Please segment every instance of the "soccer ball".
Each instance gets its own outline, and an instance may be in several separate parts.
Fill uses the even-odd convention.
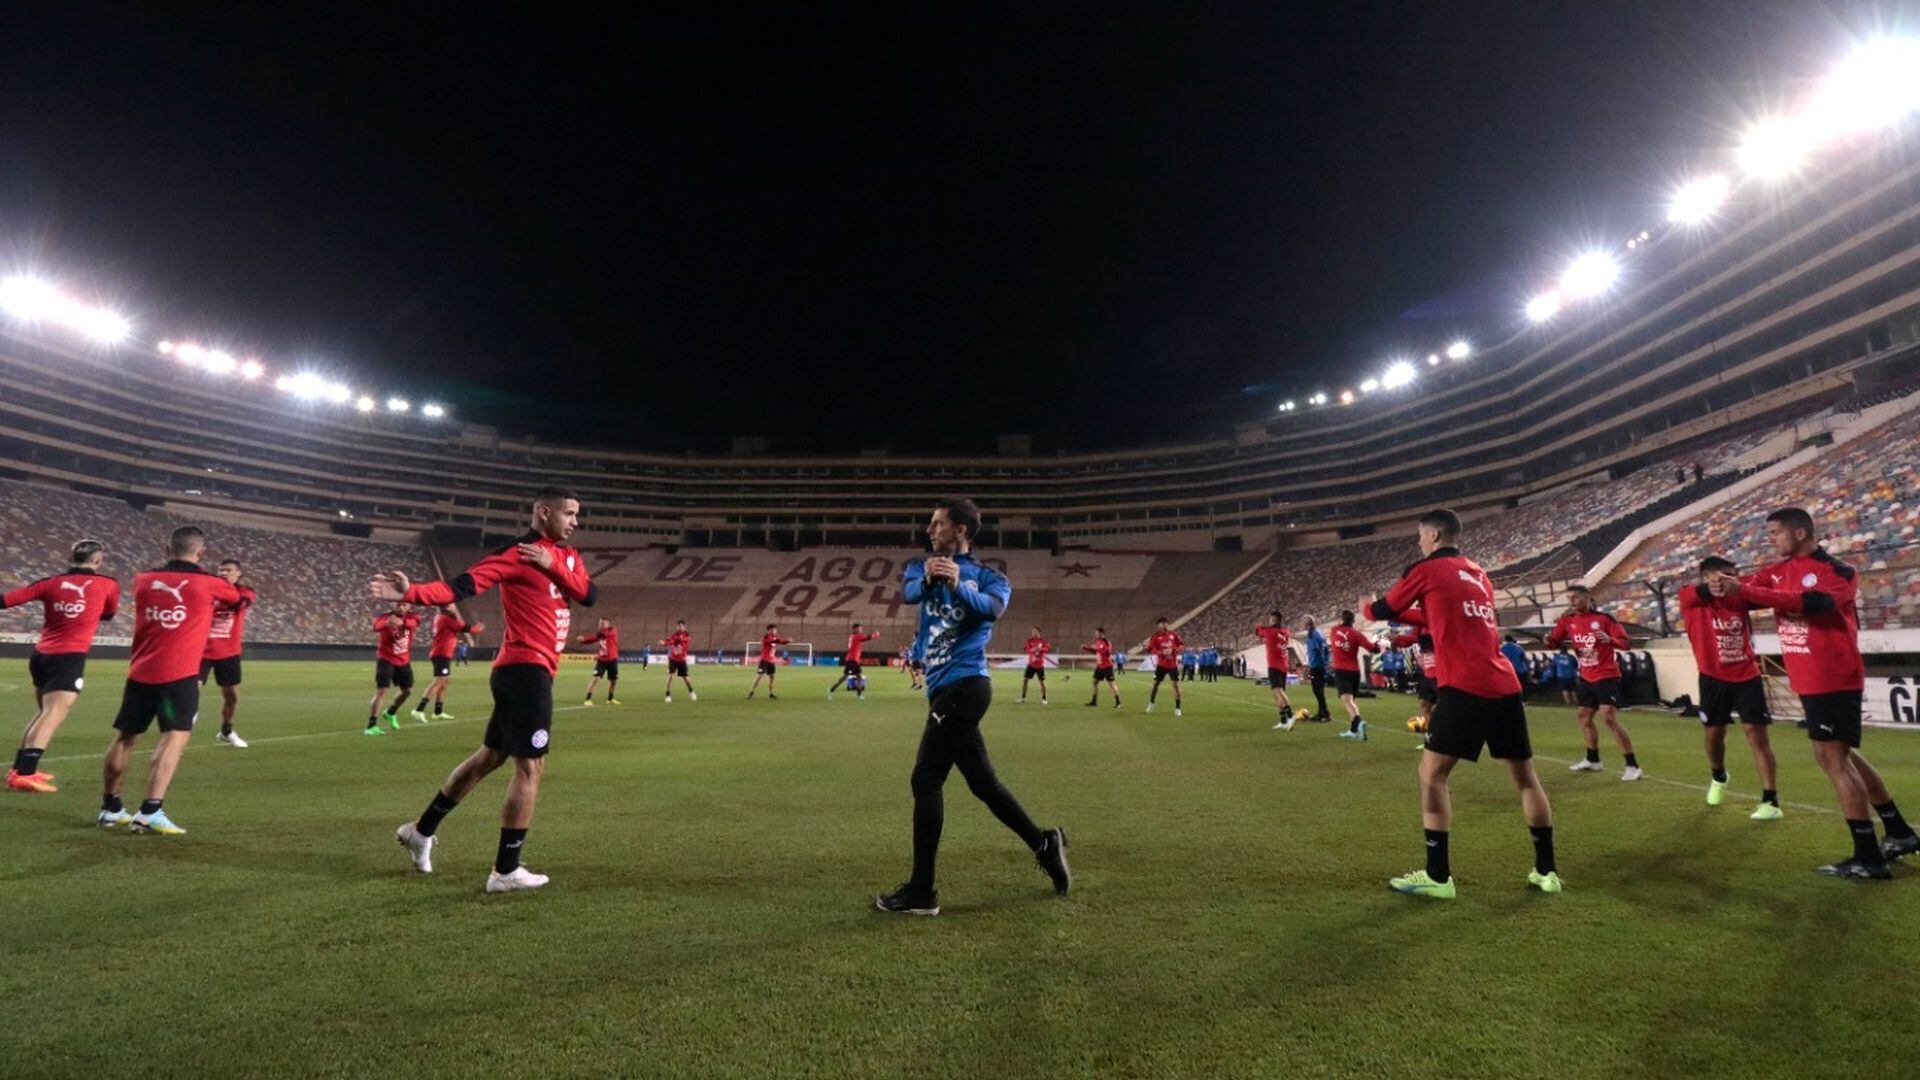
[[[1408,718],[1406,722],[1406,727],[1409,732],[1422,733],[1428,731],[1428,723],[1424,716],[1416,715]]]

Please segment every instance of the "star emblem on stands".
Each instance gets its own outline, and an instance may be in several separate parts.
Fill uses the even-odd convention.
[[[1091,577],[1091,571],[1098,568],[1099,563],[1090,565],[1077,563],[1063,565],[1056,567],[1063,572],[1063,579],[1076,576]]]

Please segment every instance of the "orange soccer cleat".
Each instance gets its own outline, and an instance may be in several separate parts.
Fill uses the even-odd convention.
[[[57,789],[52,782],[53,778],[50,774],[37,772],[23,776],[11,768],[7,774],[6,785],[8,789],[19,791],[37,793],[55,793]]]

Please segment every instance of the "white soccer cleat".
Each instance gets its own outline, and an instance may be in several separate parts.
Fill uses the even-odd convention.
[[[491,870],[485,886],[485,893],[501,893],[524,890],[537,889],[547,884],[550,880],[548,876],[535,873],[523,865],[505,876]]]
[[[431,854],[436,838],[420,834],[412,821],[399,826],[395,834],[396,841],[407,849],[417,871],[423,873],[432,873]]]
[[[1599,772],[1604,771],[1604,766],[1598,761],[1587,761],[1583,759],[1569,766],[1569,771],[1578,772]]]
[[[673,698],[671,693],[664,695],[664,704],[670,704],[673,702]]]
[[[690,691],[689,690],[688,697],[690,701],[697,701],[697,693]]]
[[[428,723],[428,719],[427,715],[423,709],[414,709],[410,714],[413,719],[420,723]]]
[[[237,732],[217,734],[217,742],[241,749],[247,748],[249,745]]]
[[[1289,717],[1280,721],[1273,726],[1271,730],[1275,730],[1285,732],[1291,732],[1294,728],[1295,722],[1293,718]]]
[[[1145,710],[1146,713],[1151,714],[1155,708],[1155,703],[1149,702]]]
[[[110,828],[129,823],[133,820],[133,815],[123,810],[117,811],[100,810],[97,819],[97,825],[102,828]]]
[[[1620,779],[1623,782],[1637,781],[1643,778],[1643,771],[1637,766],[1629,766],[1623,769]]]
[[[1176,706],[1175,710],[1175,714],[1177,718],[1183,716],[1183,710],[1180,706]]]

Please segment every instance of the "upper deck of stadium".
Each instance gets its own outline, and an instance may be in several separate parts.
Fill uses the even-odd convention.
[[[558,481],[580,490],[591,532],[643,543],[895,543],[921,521],[929,494],[957,490],[982,502],[1003,546],[1043,546],[1168,532],[1256,543],[1282,529],[1361,531],[1434,505],[1491,506],[1605,471],[1620,476],[1661,455],[1916,375],[1920,362],[1920,168],[1903,137],[1851,149],[1712,234],[1676,231],[1642,245],[1617,292],[1463,361],[1442,360],[1411,386],[1242,425],[1230,436],[1179,445],[1104,452],[931,458],[904,454],[813,456],[683,454],[660,447],[576,447],[517,439],[486,426],[294,404],[268,387],[186,368],[149,345],[95,351],[12,325],[0,337],[0,443],[13,473],[152,503],[237,509],[355,531],[453,526],[494,534],[519,529],[529,488]]]

